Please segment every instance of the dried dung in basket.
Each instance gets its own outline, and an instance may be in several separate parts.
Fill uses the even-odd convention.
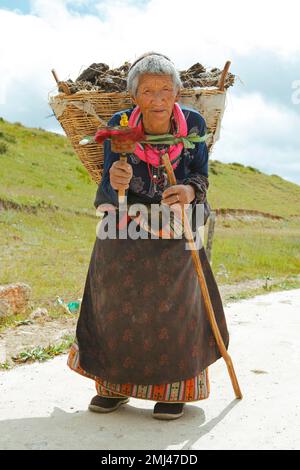
[[[70,140],[75,151],[91,177],[98,185],[101,181],[103,165],[103,147],[97,143],[83,146],[78,143],[87,135],[94,135],[100,126],[105,126],[114,113],[134,106],[126,90],[127,82],[127,74],[131,65],[128,61],[121,66],[112,70],[106,63],[93,63],[79,75],[75,81],[69,80],[63,82],[59,81],[54,71],[52,71],[58,84],[59,94],[49,97],[49,103],[56,117]],[[207,130],[210,135],[206,142],[210,153],[214,143],[219,138],[221,122],[225,107],[226,90],[234,84],[235,76],[227,71],[231,63],[228,61],[223,70],[216,68],[208,70],[198,62],[187,70],[179,72],[182,83],[181,97],[178,103],[198,110],[206,120]]]

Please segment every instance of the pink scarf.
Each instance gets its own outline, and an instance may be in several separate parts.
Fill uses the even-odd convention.
[[[134,152],[140,159],[156,167],[162,164],[160,158],[162,154],[166,153],[166,150],[159,150],[152,145],[148,144],[137,143]],[[174,103],[173,114],[176,126],[176,130],[175,137],[183,137],[187,136],[188,130],[186,119],[180,107],[177,103]],[[137,127],[143,132],[142,115],[139,106],[136,106],[131,114],[128,122],[128,126],[133,127]],[[169,157],[173,168],[175,169],[179,162],[176,158],[181,152],[184,146],[182,142],[169,146],[168,151]]]

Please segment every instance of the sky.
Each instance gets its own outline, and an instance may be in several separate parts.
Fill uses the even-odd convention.
[[[76,79],[80,72],[94,62],[104,62],[113,68],[122,65],[126,60],[131,62],[145,51],[154,50],[169,55],[178,70],[183,70],[198,62],[209,68],[214,67],[223,68],[227,60],[231,61],[230,71],[237,76],[234,86],[228,89],[224,116],[222,121],[220,138],[214,146],[210,158],[224,162],[237,162],[255,167],[268,174],[275,174],[300,185],[300,36],[299,32],[300,4],[298,0],[273,1],[251,0],[240,2],[233,0],[211,2],[200,0],[88,0],[0,0],[0,116],[11,122],[20,122],[26,126],[39,127],[56,132],[63,132],[48,104],[48,97],[58,92],[50,69],[55,68],[60,79]]]

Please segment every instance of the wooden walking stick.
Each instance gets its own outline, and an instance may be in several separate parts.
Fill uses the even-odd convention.
[[[225,347],[215,316],[206,282],[198,253],[193,236],[189,221],[186,215],[184,207],[182,207],[182,217],[184,221],[184,234],[189,243],[191,250],[193,260],[197,274],[201,291],[203,295],[204,300],[209,321],[218,346],[227,366],[230,377],[236,397],[237,398],[242,399],[242,395],[234,369],[232,361]],[[173,168],[170,162],[168,153],[165,153],[162,157],[167,173],[170,185],[177,185],[177,183]]]

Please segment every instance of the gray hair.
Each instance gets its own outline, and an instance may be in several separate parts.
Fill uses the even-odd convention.
[[[140,75],[147,73],[163,75],[168,75],[172,77],[174,88],[176,92],[182,87],[182,84],[179,73],[176,69],[173,63],[167,57],[157,53],[149,53],[136,60],[129,70],[127,78],[127,91],[135,98],[137,93],[139,83],[139,79]]]

